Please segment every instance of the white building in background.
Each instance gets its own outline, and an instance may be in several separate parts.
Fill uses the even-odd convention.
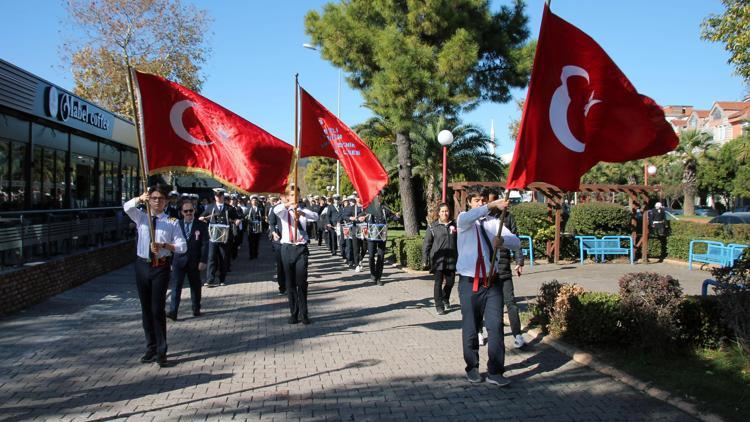
[[[745,134],[750,134],[750,97],[742,101],[715,101],[709,110],[699,110],[687,105],[672,105],[663,107],[666,119],[670,123],[677,134],[690,130],[698,130],[711,134],[715,143],[721,145]]]

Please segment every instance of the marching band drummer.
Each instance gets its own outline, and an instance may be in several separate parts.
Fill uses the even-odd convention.
[[[138,236],[135,269],[138,294],[141,305],[143,327],[146,339],[146,353],[139,359],[143,363],[157,362],[161,368],[167,365],[166,316],[166,297],[170,276],[170,260],[173,253],[181,254],[187,252],[187,245],[176,219],[167,216],[164,212],[168,195],[166,187],[159,185],[151,187],[140,196],[127,201],[123,206],[124,212],[136,223]],[[151,240],[148,215],[137,208],[138,203],[148,201],[154,226],[154,239]]]
[[[299,188],[291,184],[287,191],[286,201],[276,205],[272,210],[281,224],[281,257],[283,265],[290,310],[289,324],[296,324],[301,320],[304,325],[311,324],[308,314],[307,301],[308,281],[307,283],[309,250],[308,249],[309,237],[305,229],[307,221],[317,221],[318,215],[308,209],[301,209],[298,202],[299,194]]]
[[[262,231],[263,211],[259,204],[258,197],[255,195],[251,195],[251,202],[246,215],[247,216],[248,224],[249,259],[253,259],[257,258],[258,254],[259,243]]]
[[[372,282],[376,283],[380,286],[385,285],[381,280],[383,270],[386,238],[384,236],[374,236],[376,227],[378,231],[378,235],[386,230],[388,220],[397,221],[400,217],[398,213],[393,213],[388,206],[383,203],[382,191],[380,191],[372,202],[368,206],[366,211],[368,227],[367,248],[369,258],[370,278]]]
[[[326,231],[327,232],[329,249],[332,256],[336,256],[338,252],[339,243],[339,232],[340,216],[342,209],[339,203],[340,197],[338,194],[334,194],[329,205],[328,204]]]
[[[230,253],[229,246],[231,242],[231,224],[239,224],[240,220],[235,208],[230,206],[224,202],[226,190],[222,188],[213,189],[215,197],[215,203],[208,205],[199,219],[209,224],[209,243],[207,280],[204,285],[208,287],[215,287],[219,285],[225,285],[226,275],[229,268]],[[218,283],[215,276],[218,271]]]

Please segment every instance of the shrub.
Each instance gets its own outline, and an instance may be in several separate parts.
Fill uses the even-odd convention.
[[[577,205],[572,207],[570,216],[566,225],[565,231],[577,235],[593,235],[597,236],[610,235],[626,235],[630,233],[631,229],[631,212],[625,207],[618,205],[606,203],[587,203]]]
[[[726,323],[732,330],[738,342],[748,355],[750,355],[750,254],[746,251],[740,259],[736,261],[733,267],[727,268],[717,268],[712,271],[714,278],[719,284],[716,289],[718,300],[721,304],[722,314]]]
[[[402,248],[403,260],[402,264],[413,270],[422,270],[422,253],[423,239],[419,236],[413,237],[405,238],[403,242]]]
[[[622,322],[620,307],[620,298],[617,294],[594,292],[586,292],[578,296],[571,297],[569,312],[567,316],[567,329],[564,334],[566,338],[575,342],[592,345],[613,346],[623,341]]]
[[[674,317],[681,301],[682,290],[677,280],[668,275],[662,275],[655,273],[642,272],[625,274],[619,281],[619,292],[621,299],[621,309],[625,333],[628,338],[628,345],[633,348],[644,349],[672,347],[677,336],[677,329]]]
[[[556,279],[548,282],[545,282],[540,286],[534,310],[534,316],[545,331],[549,324],[553,311],[555,302],[562,286]]]
[[[683,344],[706,348],[718,348],[732,336],[732,331],[723,319],[721,304],[716,296],[693,296],[685,298],[681,301],[675,316],[675,321],[678,332],[678,341]]]
[[[569,326],[569,321],[571,310],[571,301],[576,297],[581,295],[584,291],[583,287],[577,284],[569,284],[565,283],[561,287],[554,303],[554,307],[551,315],[549,327],[551,333],[560,336],[565,336]]]
[[[541,257],[545,255],[546,245],[547,240],[554,240],[554,222],[550,222],[547,206],[542,203],[533,203],[523,203],[512,206],[511,213],[515,219],[519,235],[528,235],[532,237],[534,241],[534,245],[535,257]]]

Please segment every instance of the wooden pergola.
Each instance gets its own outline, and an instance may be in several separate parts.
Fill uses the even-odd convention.
[[[628,195],[629,205],[631,212],[631,225],[633,229],[631,234],[635,247],[640,247],[642,252],[642,262],[648,262],[648,247],[649,225],[647,209],[648,199],[648,193],[659,192],[660,186],[599,184],[581,184],[579,192],[583,197],[583,201],[598,200],[601,196],[622,193]],[[560,253],[561,224],[563,203],[567,195],[575,192],[566,192],[555,186],[545,183],[533,183],[527,187],[526,191],[538,192],[544,195],[550,221],[554,223],[555,231],[554,239],[547,242],[546,252],[547,256],[552,257],[552,262],[558,262]],[[457,182],[448,184],[453,191],[454,208],[453,206],[454,219],[462,211],[466,209],[467,202],[467,188],[477,186],[489,188],[497,191],[503,196],[505,189],[505,182]],[[637,214],[640,209],[642,216],[641,239],[636,244],[637,236]]]

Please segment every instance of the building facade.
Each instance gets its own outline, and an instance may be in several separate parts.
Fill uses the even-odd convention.
[[[140,180],[135,127],[131,122],[97,106],[0,58],[0,211],[91,208],[115,206],[140,193]]]

